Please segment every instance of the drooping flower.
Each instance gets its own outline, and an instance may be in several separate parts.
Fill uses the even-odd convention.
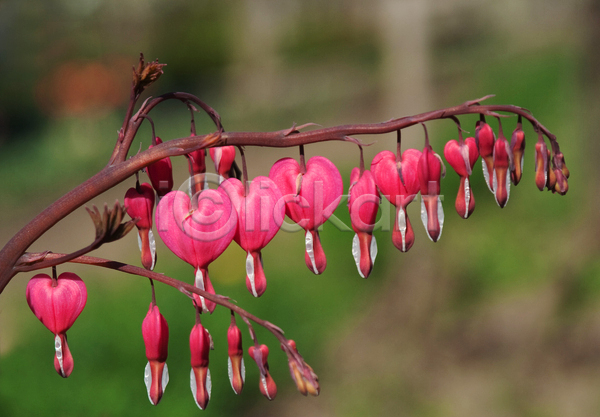
[[[124,200],[124,206],[131,218],[138,218],[136,225],[138,232],[138,243],[140,248],[142,264],[147,270],[153,270],[156,262],[156,245],[152,230],[152,215],[154,207],[155,198],[153,189],[151,185],[147,183],[143,183],[129,189],[126,193]]]
[[[256,362],[260,372],[260,378],[259,387],[260,391],[268,400],[272,400],[276,397],[277,391],[277,387],[269,372],[268,360],[269,350],[267,346],[262,343],[258,349],[253,346],[249,346],[249,354],[254,361]]]
[[[160,312],[158,306],[153,302],[151,302],[148,312],[142,323],[142,333],[148,362],[145,369],[144,378],[150,402],[155,406],[159,403],[169,380],[168,368],[166,362],[168,354],[168,345],[169,331],[167,323],[164,317]]]
[[[277,233],[284,219],[285,207],[281,192],[275,183],[269,177],[259,176],[250,183],[247,194],[241,181],[235,178],[231,178],[222,183],[223,189],[227,191],[237,215],[237,230],[233,238],[246,253],[246,284],[249,291],[256,297],[261,296],[266,289],[267,284],[263,268],[261,251],[273,238]]]
[[[168,248],[177,256],[191,265],[195,268],[195,286],[212,294],[216,293],[208,276],[208,266],[230,245],[237,228],[237,215],[228,195],[220,186],[217,190],[207,189],[194,196],[193,200],[185,193],[181,191],[174,191],[166,195],[158,204],[156,214],[157,231]],[[202,307],[203,311],[212,312],[217,304],[213,302],[195,294],[194,298],[198,306]]]
[[[172,166],[170,158],[166,157],[155,162],[146,167],[146,170],[152,185],[158,196],[161,197],[165,195],[173,189],[173,181]],[[156,137],[156,145],[162,144],[162,140],[158,137]],[[153,147],[155,145],[150,145],[149,149]]]
[[[520,181],[522,175],[523,165],[523,161],[525,146],[525,135],[522,129],[521,116],[519,116],[519,120],[515,129],[512,134],[510,145],[511,150],[513,158],[513,164],[511,168],[511,177],[512,183],[516,186]]]
[[[213,147],[209,148],[209,151],[211,158],[214,162],[215,167],[215,171],[220,175],[222,180],[225,179],[230,178],[230,174],[234,160],[236,155],[236,151],[234,146],[223,146],[221,147]]]
[[[295,222],[306,231],[305,238],[305,262],[309,269],[316,274],[320,274],[326,269],[326,258],[320,242],[318,229],[334,212],[341,199],[343,188],[342,178],[338,170],[332,162],[322,156],[316,156],[309,159],[303,173],[300,164],[293,158],[284,158],[277,161],[270,170],[269,176],[275,183],[284,197],[286,214]]]
[[[421,219],[429,237],[433,242],[437,242],[441,236],[444,220],[444,214],[440,195],[440,182],[445,169],[443,164],[439,155],[433,151],[426,135],[426,143],[418,163],[418,175],[420,184],[421,200]]]
[[[205,149],[198,149],[187,154],[190,177],[191,177],[191,187],[190,185],[192,195],[202,191],[206,187],[205,184],[206,162],[205,161]]]
[[[210,398],[212,385],[210,371],[208,368],[209,363],[210,341],[210,337],[206,329],[199,322],[193,326],[190,336],[191,365],[192,367],[190,374],[190,387],[196,403],[201,410],[205,410]]]
[[[380,200],[379,193],[373,175],[369,170],[365,170],[361,173],[360,168],[355,167],[351,172],[348,206],[352,227],[355,232],[353,240],[352,249],[353,256],[359,273],[362,278],[367,278],[372,270],[377,253],[377,244],[373,233]]]
[[[420,184],[418,176],[418,162],[421,156],[421,152],[415,149],[408,149],[401,154],[397,165],[395,154],[390,151],[382,151],[375,156],[371,164],[371,172],[380,191],[396,209],[394,227],[392,234],[392,242],[400,251],[405,252],[411,248],[414,242],[414,233],[406,211],[408,204],[413,201],[420,189]],[[402,179],[398,173],[402,173]]]
[[[318,396],[320,392],[320,387],[318,381],[318,377],[310,366],[304,362],[300,363],[297,359],[292,356],[288,355],[288,363],[291,376],[301,394],[305,396],[309,394],[314,396]],[[288,346],[299,356],[295,341],[291,339],[287,341]],[[282,350],[286,350],[282,344]]]
[[[489,189],[493,193],[494,191],[492,179],[493,175],[494,160],[493,155],[494,151],[495,135],[490,125],[486,123],[482,115],[482,119],[476,123],[476,131],[475,138],[479,153],[482,158],[482,165],[484,177]]]
[[[499,136],[494,144],[493,163],[494,161],[493,184],[494,193],[497,204],[502,208],[505,207],[510,195],[510,186],[511,182],[509,173],[509,169],[511,165],[512,157],[510,146],[500,129]]]
[[[240,329],[236,325],[234,316],[232,311],[232,318],[231,323],[228,329],[227,337],[228,345],[228,373],[231,385],[235,393],[239,395],[242,391],[245,380],[245,366],[243,356],[242,337]]]
[[[549,164],[548,158],[549,152],[541,134],[540,134],[537,142],[535,146],[535,181],[536,185],[540,191],[543,191],[546,186],[548,182],[548,178]]]
[[[465,219],[471,215],[475,207],[475,201],[470,184],[469,178],[472,172],[472,169],[479,156],[475,139],[471,136],[460,142],[455,140],[451,140],[446,143],[444,150],[444,155],[446,160],[460,177],[460,184],[455,203],[455,207],[458,214]]]
[[[35,275],[28,283],[26,291],[26,298],[29,306],[34,314],[55,336],[55,352],[54,365],[57,372],[64,378],[68,377],[72,372],[74,365],[73,357],[68,346],[66,332],[73,324],[84,308],[87,300],[87,291],[84,283],[75,273],[63,272],[56,280],[45,274]]]

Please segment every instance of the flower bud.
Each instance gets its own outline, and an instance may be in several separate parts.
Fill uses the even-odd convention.
[[[535,168],[535,181],[536,185],[540,191],[543,191],[547,183],[548,179],[548,152],[547,147],[544,141],[541,136],[535,146],[535,153],[536,157]]]
[[[146,167],[146,170],[152,184],[152,186],[158,195],[160,197],[164,196],[173,189],[173,181],[172,166],[170,158],[166,157],[155,162]],[[156,137],[156,145],[162,144],[162,140],[158,137]],[[154,146],[150,145],[149,149]]]
[[[169,380],[168,368],[166,362],[168,351],[168,345],[169,331],[167,323],[164,317],[160,312],[158,307],[155,303],[151,303],[147,314],[142,324],[142,333],[146,350],[146,356],[149,362],[146,366],[144,377],[149,399],[153,405],[157,405],[161,399]]]
[[[305,396],[308,394],[315,396],[319,396],[320,390],[318,381],[318,377],[310,366],[304,362],[300,363],[293,357],[289,356],[288,362],[291,376],[301,394]],[[295,342],[292,340],[288,340],[289,347],[298,355],[298,351]],[[286,351],[283,344],[282,345],[282,350]]]
[[[422,202],[421,207],[421,218],[427,232],[428,236],[433,242],[437,242],[441,236],[443,226],[444,218],[442,203],[439,196],[440,190],[440,183],[442,175],[442,164],[441,159],[433,150],[428,143],[424,149],[418,163],[418,173],[419,177]]]
[[[445,144],[444,155],[447,161],[457,173],[460,177],[460,184],[455,203],[455,209],[460,216],[466,219],[471,215],[475,207],[475,200],[470,185],[469,177],[472,172],[472,169],[479,156],[475,140],[472,136],[464,140],[461,144],[455,140],[451,140]]]
[[[493,157],[495,139],[495,135],[490,125],[481,120],[476,123],[476,133],[475,138],[478,149],[482,159],[482,164],[484,176],[487,185],[491,192],[494,192],[493,183],[492,184],[494,162]]]
[[[131,218],[138,218],[136,225],[138,232],[138,242],[141,252],[142,265],[148,270],[153,270],[156,262],[156,246],[152,230],[152,215],[154,207],[155,196],[151,185],[146,183],[133,187],[127,190],[124,200],[124,206]]]
[[[213,147],[209,148],[210,155],[214,162],[215,167],[215,171],[219,174],[222,180],[225,179],[230,178],[230,172],[235,159],[236,153],[234,146],[223,146],[221,147]]]
[[[494,165],[493,170],[493,188],[497,204],[502,208],[505,206],[509,198],[510,190],[510,178],[509,174],[510,160],[510,149],[507,140],[501,135],[496,141],[494,145],[494,150],[493,159]]]
[[[191,364],[192,367],[190,375],[190,387],[196,403],[201,410],[205,409],[210,399],[212,385],[210,371],[208,368],[209,360],[209,355],[211,344],[210,336],[202,324],[198,323],[193,327],[190,336]]]
[[[520,122],[519,122],[515,130],[513,131],[511,139],[510,146],[513,157],[513,164],[511,167],[511,179],[514,185],[517,185],[520,181],[522,175],[523,163],[523,158],[525,147],[525,135]]]
[[[45,274],[35,275],[28,283],[26,291],[26,298],[29,306],[34,314],[55,336],[55,352],[54,365],[57,372],[64,378],[70,375],[74,366],[74,361],[67,343],[66,332],[73,324],[84,308],[87,300],[87,291],[84,283],[76,274],[65,272],[54,279]]]
[[[231,385],[235,393],[239,395],[242,391],[245,380],[245,368],[243,356],[242,337],[240,329],[236,325],[233,319],[227,332],[228,350],[228,373]]]
[[[258,349],[254,346],[249,347],[249,354],[257,364],[260,372],[260,380],[259,387],[262,394],[269,400],[273,400],[277,393],[277,387],[269,372],[269,368],[267,360],[268,358],[269,350],[267,346],[263,344]]]

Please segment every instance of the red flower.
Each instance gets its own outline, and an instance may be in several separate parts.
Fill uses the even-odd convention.
[[[144,378],[148,393],[149,400],[153,405],[157,405],[161,399],[169,380],[168,368],[166,362],[168,351],[168,345],[169,331],[167,323],[164,317],[160,312],[158,307],[153,301],[149,307],[148,312],[142,323],[142,331],[148,362],[145,369]]]
[[[209,335],[205,328],[198,322],[193,328],[190,335],[191,364],[190,383],[191,390],[197,405],[201,410],[205,409],[210,399],[212,385],[210,373],[208,368],[209,360],[209,353],[211,344]]]
[[[141,252],[142,265],[149,270],[153,270],[156,262],[156,246],[152,230],[152,217],[155,199],[154,192],[150,184],[144,183],[128,189],[124,199],[124,206],[131,218],[138,218],[136,225],[138,232],[138,242]]]
[[[166,157],[155,162],[149,165],[146,169],[148,175],[152,184],[152,185],[159,197],[161,197],[165,195],[173,189],[173,181],[172,166],[170,158]],[[156,145],[162,144],[162,140],[158,137],[156,137]],[[150,145],[149,149],[154,146]]]

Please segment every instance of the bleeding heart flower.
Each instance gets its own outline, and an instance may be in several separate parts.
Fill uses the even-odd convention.
[[[477,146],[482,159],[482,164],[484,177],[489,189],[493,194],[494,190],[492,181],[493,175],[493,171],[494,161],[493,156],[495,139],[495,135],[490,125],[486,123],[484,118],[476,123],[476,133],[475,137]]]
[[[548,155],[549,153],[547,147],[543,139],[541,133],[535,146],[535,152],[536,156],[535,161],[535,181],[536,185],[540,191],[543,191],[548,181],[548,174],[549,166]]]
[[[249,347],[249,354],[257,364],[260,372],[260,379],[259,388],[262,394],[269,400],[273,400],[277,393],[277,388],[275,383],[269,372],[268,360],[269,350],[266,345],[262,344],[258,349],[253,346]]]
[[[191,185],[192,195],[202,191],[204,188],[208,188],[205,185],[205,177],[204,175],[206,171],[205,153],[205,149],[199,149],[186,155],[188,159],[189,171],[192,183]]]
[[[230,172],[236,155],[236,151],[234,146],[225,146],[221,147],[213,147],[209,148],[209,152],[211,157],[214,162],[215,166],[215,171],[224,179],[230,178]]]
[[[246,284],[249,291],[256,297],[261,296],[266,289],[267,284],[263,268],[261,251],[273,238],[277,233],[284,219],[285,207],[281,192],[273,181],[269,177],[258,176],[249,184],[247,196],[242,182],[235,178],[231,178],[221,184],[223,189],[227,191],[237,215],[238,224],[234,239],[247,254],[246,261]]]
[[[174,191],[166,195],[158,204],[156,214],[157,229],[160,236],[168,248],[177,256],[191,265],[195,268],[195,286],[214,295],[214,289],[208,275],[208,265],[212,262],[230,245],[237,228],[237,216],[229,197],[220,186],[217,190],[207,189],[194,196],[193,205],[188,194],[181,191]],[[204,311],[212,312],[216,305],[203,297],[194,294],[197,305],[202,307]]]
[[[124,206],[131,218],[138,218],[136,225],[138,232],[138,243],[140,248],[142,264],[147,270],[153,270],[156,262],[156,245],[152,230],[152,215],[154,207],[155,198],[153,188],[149,183],[143,183],[127,190],[124,200]]]
[[[516,185],[519,183],[522,175],[523,165],[523,159],[525,147],[525,135],[522,129],[521,118],[519,115],[519,121],[515,129],[512,134],[510,145],[511,150],[513,157],[513,165],[511,168],[511,179],[513,184]]]
[[[494,160],[493,186],[496,202],[502,208],[505,206],[509,198],[511,180],[510,182],[509,168],[511,165],[512,156],[509,143],[500,132],[499,136],[494,145],[493,162]]]
[[[442,170],[445,175],[445,169],[440,156],[434,152],[426,138],[426,144],[418,163],[418,173],[420,185],[420,190],[422,199],[421,204],[421,218],[427,232],[428,236],[433,242],[437,242],[441,236],[444,220],[444,216],[442,202],[439,196],[440,192],[440,183],[442,176]]]
[[[305,396],[309,394],[314,396],[318,396],[320,392],[320,387],[318,381],[318,377],[307,363],[300,364],[296,358],[288,355],[288,363],[291,376],[301,394]],[[287,341],[288,346],[298,355],[298,352],[295,341],[291,339]],[[282,343],[282,350],[286,351]]]
[[[377,214],[379,207],[380,199],[375,180],[372,174],[369,170],[365,170],[361,173],[359,168],[354,168],[351,173],[348,206],[350,214],[352,228],[356,232],[353,239],[352,252],[359,273],[362,278],[367,278],[372,270],[377,253],[377,244],[373,232]]]
[[[205,410],[210,398],[212,385],[210,371],[208,368],[209,362],[209,354],[211,346],[210,336],[202,324],[198,323],[193,326],[190,336],[191,365],[192,367],[190,374],[190,387],[196,403],[201,410]]]
[[[408,149],[402,153],[397,165],[395,154],[390,151],[382,151],[375,156],[371,164],[371,172],[380,191],[396,208],[395,221],[392,237],[393,244],[402,252],[408,251],[414,243],[414,233],[406,211],[408,204],[413,201],[420,189],[418,174],[418,162],[421,156],[421,152],[415,149]],[[399,165],[402,178],[400,178],[398,169]]]
[[[146,356],[149,361],[145,368],[144,379],[147,389],[149,400],[153,405],[157,405],[161,399],[169,380],[168,368],[166,362],[168,354],[168,345],[169,331],[167,323],[164,317],[160,312],[158,307],[153,301],[149,307],[148,312],[142,324],[142,333],[145,345],[146,352]]]
[[[335,210],[341,199],[343,188],[342,178],[338,170],[332,162],[322,156],[311,157],[306,165],[306,172],[302,174],[300,164],[292,158],[283,158],[276,162],[271,169],[269,175],[284,196],[286,214],[295,222],[306,231],[305,238],[305,262],[309,269],[316,274],[320,274],[326,269],[326,258],[320,242],[318,229],[331,215]]]
[[[475,139],[470,137],[461,142],[451,140],[445,144],[444,155],[447,161],[457,173],[460,177],[460,184],[457,196],[455,202],[455,207],[458,214],[465,219],[471,215],[475,207],[475,201],[470,184],[469,178],[472,172],[472,169],[479,156]]]
[[[232,314],[232,320],[227,334],[228,348],[228,373],[231,385],[235,393],[239,395],[242,391],[245,380],[245,368],[243,356],[242,337],[240,329],[236,326],[233,312]]]
[[[166,157],[153,163],[146,168],[147,173],[154,189],[158,195],[160,197],[164,196],[173,189],[173,181],[172,166],[170,158]],[[162,140],[158,137],[156,137],[156,145],[162,144]],[[153,147],[153,145],[149,145],[149,149]]]
[[[84,308],[87,300],[87,291],[84,283],[76,274],[65,272],[54,279],[45,274],[35,275],[28,283],[26,291],[26,298],[29,306],[34,314],[55,336],[55,352],[54,365],[57,372],[66,379],[71,373],[74,366],[74,361],[68,346],[66,332],[73,324]]]

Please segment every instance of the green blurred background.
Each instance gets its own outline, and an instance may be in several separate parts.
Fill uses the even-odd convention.
[[[72,376],[63,381],[53,370],[52,336],[30,312],[24,297],[28,274],[17,276],[0,297],[0,416],[186,416],[190,415],[249,416],[594,416],[600,413],[600,283],[598,193],[593,189],[600,179],[598,170],[600,1],[473,1],[469,0],[279,1],[87,0],[4,0],[0,5],[0,238],[5,242],[47,205],[103,167],[115,142],[128,97],[131,69],[140,53],[168,64],[160,81],[149,90],[152,95],[181,90],[196,94],[220,112],[226,130],[276,130],[311,121],[324,126],[379,121],[454,105],[489,94],[497,94],[489,103],[519,105],[527,108],[557,136],[572,174],[566,198],[537,190],[533,180],[533,130],[526,125],[525,175],[501,211],[486,187],[478,165],[472,180],[478,208],[466,222],[452,208],[459,179],[450,169],[442,185],[447,220],[441,241],[432,245],[420,224],[418,204],[409,206],[417,241],[409,253],[401,254],[391,245],[389,232],[378,231],[379,255],[370,279],[359,279],[351,254],[352,234],[326,224],[321,236],[329,264],[323,276],[314,276],[304,265],[302,233],[280,233],[263,252],[269,290],[256,301],[245,288],[244,252],[234,243],[209,269],[217,292],[231,297],[247,310],[282,327],[321,378],[322,394],[316,398],[302,398],[289,377],[286,358],[271,335],[257,327],[259,339],[271,347],[270,366],[280,393],[271,404],[259,394],[257,368],[247,359],[247,386],[239,397],[232,392],[227,378],[226,333],[230,313],[222,308],[202,320],[213,336],[216,349],[211,355],[213,394],[206,412],[199,412],[190,394],[188,336],[195,317],[185,296],[168,287],[157,286],[158,303],[170,326],[170,383],[159,407],[150,406],[142,379],[146,359],[140,328],[151,297],[146,280],[80,265],[58,268],[78,273],[88,284],[88,306],[68,334],[76,365]],[[73,251],[88,244],[94,235],[92,225],[82,207],[33,245],[31,250]],[[167,103],[152,113],[158,135],[166,140],[189,135],[189,112],[179,103]],[[351,167],[358,165],[358,151],[350,144],[329,143],[307,146],[307,155],[326,155],[338,165],[347,189]],[[296,150],[247,149],[250,176],[264,175],[278,158],[296,155]],[[100,249],[95,255],[139,265],[135,233]],[[156,270],[191,283],[194,271],[160,244]],[[441,154],[445,142],[457,136],[452,121],[428,123],[434,148]],[[395,135],[362,139],[377,142],[364,150],[367,162],[383,149],[395,149]],[[91,202],[97,205],[121,199],[133,178]],[[423,131],[415,126],[404,131],[405,146],[422,147]],[[150,145],[149,125],[142,127],[132,150]],[[177,185],[186,178],[185,159],[173,160]],[[463,127],[473,133],[476,117],[463,117]],[[212,130],[206,117],[198,117],[198,131]],[[348,225],[347,208],[342,204],[335,214]],[[512,132],[516,119],[505,119],[505,133]]]

